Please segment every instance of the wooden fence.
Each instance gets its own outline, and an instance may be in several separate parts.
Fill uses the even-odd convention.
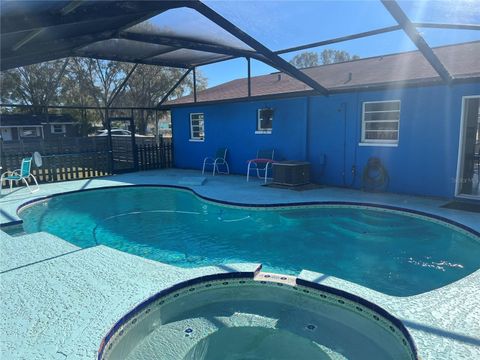
[[[42,154],[42,166],[38,168],[32,163],[31,173],[34,175],[39,183],[54,182],[81,179],[103,176],[112,174],[108,152],[87,152],[64,154]],[[31,156],[31,153],[23,153],[25,154],[5,155],[1,156],[2,171],[19,169],[23,158]]]
[[[31,173],[36,177],[39,183],[46,183],[90,178],[108,175],[112,175],[112,157],[109,150],[101,151],[84,151],[73,153],[42,153],[42,166],[39,168],[32,163]],[[137,156],[138,161],[137,166],[138,170],[149,170],[154,169],[169,168],[173,166],[173,152],[171,141],[162,141],[160,145],[141,144],[136,146]],[[1,158],[2,173],[8,170],[20,169],[22,158],[33,156],[31,152],[23,152],[14,154],[2,153]],[[3,183],[4,187],[8,184]]]
[[[171,142],[162,142],[160,146],[156,145],[137,145],[138,170],[146,170],[164,168],[171,168],[173,165],[173,151]]]

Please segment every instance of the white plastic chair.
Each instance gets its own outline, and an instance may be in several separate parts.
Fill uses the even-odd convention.
[[[38,183],[34,175],[30,173],[31,167],[32,157],[28,158],[24,158],[21,164],[21,168],[13,171],[8,171],[2,174],[0,178],[0,195],[2,190],[3,181],[9,181],[10,185],[10,192],[12,191],[13,181],[23,181],[27,187],[31,194],[40,190]],[[28,178],[32,178],[36,184],[36,188],[32,190],[28,182]]]
[[[203,175],[207,166],[211,166],[213,167],[212,174],[214,176],[216,171],[219,174],[229,174],[229,168],[228,164],[226,160],[228,149],[226,148],[221,148],[217,150],[215,157],[208,157],[204,158],[202,170]],[[220,166],[221,166],[225,167],[226,171],[221,171],[219,167]]]

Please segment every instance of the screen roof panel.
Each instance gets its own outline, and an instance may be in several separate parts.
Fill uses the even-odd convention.
[[[303,49],[313,48],[312,43],[322,43],[337,44],[341,41],[365,36],[364,32],[395,31],[403,27],[412,41],[428,61],[446,82],[451,79],[432,51],[413,27],[418,26],[402,19],[402,11],[395,2],[367,1],[226,1],[166,0],[136,1],[132,0],[46,1],[40,0],[15,2],[3,0],[0,17],[1,41],[1,70],[71,56],[85,56],[93,58],[167,66],[190,68],[237,57],[245,57],[260,60],[282,71],[323,94],[329,93],[320,83],[289,64],[286,56],[277,54],[292,52],[292,47],[303,45]],[[438,20],[441,10],[448,15],[447,6],[438,2],[426,0],[412,5],[410,1],[399,0],[412,22]],[[459,22],[469,21],[478,24],[479,10],[470,6],[470,16],[459,10]],[[473,1],[459,0],[462,9]],[[423,3],[429,4],[430,9],[425,10]],[[368,47],[376,47],[374,40]]]
[[[158,60],[173,61],[177,61],[188,64],[197,65],[217,60],[229,58],[225,55],[214,54],[207,52],[193,50],[183,49],[178,50],[154,57],[150,59],[154,62]]]
[[[160,54],[163,53],[175,50],[174,48],[167,46],[122,39],[107,39],[109,40],[100,41],[86,46],[76,51],[76,55],[85,57],[92,54],[95,54],[101,57],[103,56],[107,57],[113,53],[118,56],[130,59],[139,59],[137,60],[151,58]]]
[[[318,41],[395,25],[395,21],[388,13],[379,1],[327,1],[205,1],[205,3],[240,28],[274,51]]]
[[[427,0],[418,1],[404,0],[397,0],[397,2],[412,22],[452,23],[475,24],[480,24],[480,6],[478,0],[461,0],[449,1]]]
[[[191,67],[201,64],[218,61],[235,56],[249,56],[252,49],[232,35],[194,10],[184,6],[190,6],[193,2],[183,1],[94,1],[23,1],[19,4],[6,2],[6,6],[2,6],[2,31],[1,36],[2,70],[68,56],[86,56],[99,59],[107,59],[119,61],[138,61],[147,64],[165,65],[161,56],[165,50],[176,50],[187,49],[183,51],[176,51],[168,56],[168,66]],[[135,38],[135,35],[155,35],[157,38]]]
[[[126,30],[139,33],[162,35],[181,38],[185,38],[213,43],[237,48],[245,50],[252,50],[251,48],[235,37],[194,10],[189,8],[177,8],[165,12],[132,27]]]

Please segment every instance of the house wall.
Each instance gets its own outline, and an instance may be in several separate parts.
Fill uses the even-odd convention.
[[[176,108],[172,109],[172,122],[175,165],[180,168],[200,169],[204,156],[213,155],[218,147],[227,146],[230,152],[228,160],[233,173],[245,174],[248,159],[255,157],[257,149],[274,147],[277,159],[308,160],[312,165],[313,180],[327,185],[361,187],[363,170],[369,158],[375,156],[381,159],[389,174],[390,180],[387,190],[392,192],[449,197],[454,197],[462,100],[462,96],[480,94],[480,83],[449,86],[414,87],[377,91],[356,92],[324,96],[228,103]],[[379,100],[401,100],[399,143],[397,147],[373,146],[359,146],[361,136],[362,102]],[[255,134],[258,108],[270,107],[275,110],[272,135]],[[203,112],[205,116],[205,142],[190,142],[189,115],[193,112]],[[322,166],[324,153],[328,161]],[[352,173],[352,166],[356,167],[356,177]]]
[[[44,135],[45,139],[52,139],[60,137],[74,137],[79,136],[78,125],[74,124],[65,124],[66,130],[65,128],[66,133],[52,133],[51,130],[51,124],[44,124],[43,127]]]
[[[229,149],[227,159],[232,173],[245,174],[248,160],[256,157],[257,150],[275,148],[275,159],[305,159],[306,117],[307,111],[305,98],[292,99],[270,100],[253,102],[229,103],[176,109],[172,111],[172,127],[174,146],[174,156],[175,166],[179,168],[186,168],[201,169],[202,163],[205,156],[213,156],[218,148],[225,147]],[[257,123],[257,109],[269,107],[275,109],[273,130],[271,134],[255,134]],[[205,121],[205,138],[203,142],[189,141],[190,133],[190,113],[203,112]]]
[[[42,135],[41,128],[37,126],[30,126],[26,125],[24,126],[20,126],[10,127],[12,136],[11,140],[15,141],[21,139],[41,139]],[[35,136],[25,137],[22,136],[24,128],[36,128],[35,133],[34,131]]]

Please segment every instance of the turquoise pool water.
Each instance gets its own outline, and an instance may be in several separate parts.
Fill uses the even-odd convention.
[[[303,268],[348,280],[391,295],[404,296],[422,293],[445,285],[465,276],[480,268],[480,242],[477,236],[458,231],[451,227],[421,218],[372,209],[343,206],[331,207],[270,209],[264,210],[230,207],[203,201],[190,192],[176,189],[148,187],[130,187],[90,191],[58,196],[24,209],[19,215],[24,221],[24,230],[29,233],[43,231],[54,234],[80,247],[86,247],[101,244],[126,252],[182,267],[192,267],[239,262],[259,262],[265,265],[263,270],[297,275]]]

